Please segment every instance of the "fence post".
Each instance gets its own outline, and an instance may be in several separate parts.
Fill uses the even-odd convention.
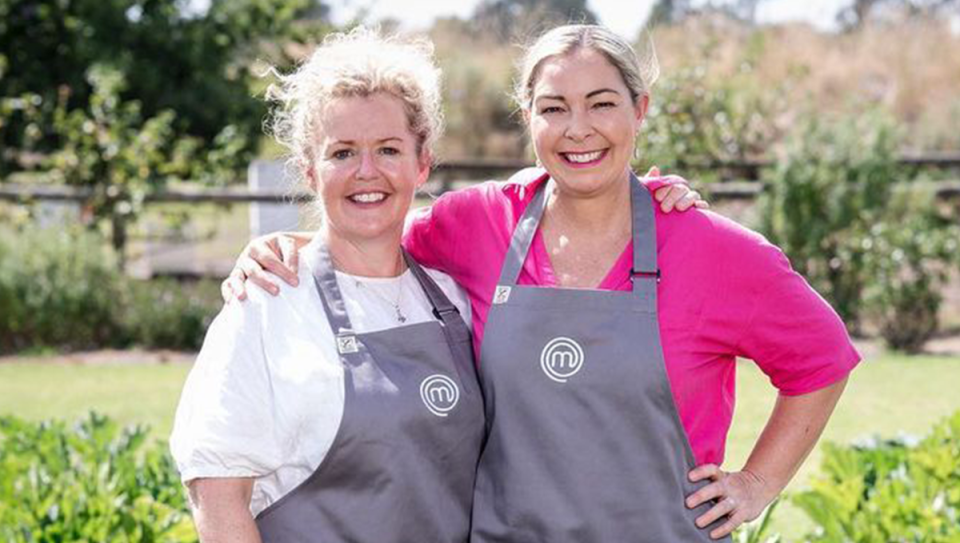
[[[254,237],[278,231],[291,230],[296,230],[299,224],[299,210],[297,205],[292,201],[281,203],[269,203],[251,202],[249,220],[250,236]],[[286,175],[284,162],[276,160],[254,160],[248,168],[248,186],[252,192],[263,191],[276,191],[291,190],[294,182]]]

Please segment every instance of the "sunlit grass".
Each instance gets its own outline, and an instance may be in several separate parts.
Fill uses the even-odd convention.
[[[87,365],[60,363],[0,363],[0,414],[13,414],[32,420],[55,418],[76,420],[93,408],[127,424],[142,423],[152,426],[154,437],[166,438],[169,434],[180,389],[189,369],[187,364],[145,364],[132,360],[128,363]],[[872,435],[893,436],[900,434],[924,435],[937,420],[960,409],[960,395],[955,392],[960,379],[960,357],[910,357],[886,355],[865,362],[854,372],[846,392],[825,433],[824,440],[846,443]],[[734,424],[729,437],[726,469],[736,469],[741,466],[768,416],[776,394],[763,375],[748,361],[739,367],[737,406]],[[810,523],[799,510],[786,503],[775,513],[774,530],[786,534],[788,541],[795,541],[810,528]],[[819,467],[819,451],[815,450],[788,490],[801,489]]]

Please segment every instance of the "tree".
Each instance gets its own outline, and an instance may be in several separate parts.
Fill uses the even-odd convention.
[[[674,24],[680,21],[691,9],[689,0],[658,0],[656,4],[654,5],[648,18],[647,24],[652,27],[661,24]]]
[[[485,30],[494,33],[501,39],[512,39],[542,30],[551,25],[569,23],[583,23],[592,24],[597,22],[597,16],[588,8],[586,0],[482,0],[475,10],[471,18],[473,22]]]
[[[0,146],[7,152],[0,156],[0,173],[23,167],[15,155],[27,151],[49,154],[62,146],[63,136],[54,129],[53,116],[60,106],[69,111],[86,109],[94,91],[86,76],[93,65],[108,65],[120,72],[126,82],[119,100],[136,100],[145,119],[169,109],[178,113],[171,129],[176,136],[189,135],[198,138],[204,148],[209,147],[227,126],[240,138],[245,138],[244,151],[251,151],[260,133],[264,107],[250,90],[252,59],[265,56],[274,63],[288,63],[281,48],[272,48],[273,58],[265,55],[264,43],[285,41],[296,36],[304,21],[323,22],[328,9],[319,0],[213,0],[205,14],[185,13],[183,0],[0,0]]]
[[[881,9],[891,10],[907,17],[934,17],[951,11],[956,12],[960,9],[960,0],[854,0],[850,5],[840,11],[837,15],[838,22],[848,30],[856,30],[877,13]]]
[[[178,115],[170,109],[146,118],[139,101],[121,101],[119,97],[128,85],[122,73],[109,66],[95,65],[88,70],[87,81],[93,90],[87,108],[68,111],[62,98],[54,115],[54,128],[61,136],[62,148],[49,156],[48,165],[55,182],[92,189],[94,194],[85,203],[91,227],[103,226],[109,229],[113,245],[123,266],[128,226],[138,218],[146,196],[163,188],[168,181],[187,177],[198,146],[197,138],[175,136],[174,127]]]

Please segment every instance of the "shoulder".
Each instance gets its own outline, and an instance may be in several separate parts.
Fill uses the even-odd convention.
[[[718,258],[736,255],[740,266],[772,259],[779,259],[782,255],[781,251],[761,234],[728,218],[708,210],[692,209],[682,212],[663,213],[657,205],[656,212],[656,224],[658,231],[658,241],[662,244],[684,244],[710,258]]]
[[[434,203],[433,207],[441,209],[496,209],[515,204],[528,202],[532,198],[534,190],[548,177],[545,171],[539,168],[527,168],[516,173],[505,181],[488,181],[480,183],[461,189],[450,191],[440,196]]]

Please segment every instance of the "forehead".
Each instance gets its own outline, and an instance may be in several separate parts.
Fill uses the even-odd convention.
[[[609,88],[627,93],[627,88],[619,71],[603,54],[591,48],[580,48],[568,54],[547,58],[540,66],[538,75],[532,90],[534,100],[540,95],[579,96],[600,88]]]
[[[328,140],[377,141],[389,138],[413,139],[402,100],[388,94],[378,93],[366,97],[356,96],[334,98],[322,108],[318,129],[321,137]]]

